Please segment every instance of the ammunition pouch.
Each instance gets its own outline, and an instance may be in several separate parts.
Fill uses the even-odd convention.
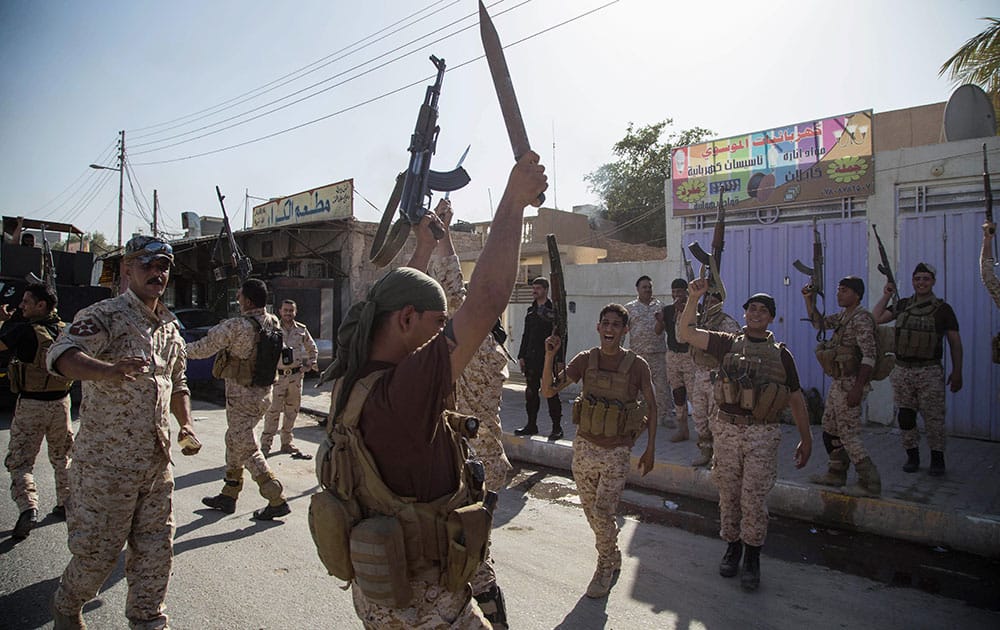
[[[722,371],[716,370],[711,373],[711,378],[713,386],[713,393],[717,404],[727,404],[732,405],[739,404],[740,400],[740,387],[736,382],[730,379]]]
[[[815,352],[816,357],[825,374],[834,378],[843,378],[855,376],[858,372],[861,364],[858,350],[852,346],[845,346],[838,343],[834,345],[826,341],[817,345]]]
[[[311,495],[308,517],[309,528],[320,559],[329,574],[347,582],[354,578],[354,570],[351,562],[350,543],[351,530],[360,520],[360,509],[356,500],[344,501],[332,491],[327,489]]]
[[[896,328],[896,343],[897,353],[905,356],[909,359],[924,360],[933,360],[938,341],[936,333],[932,331],[924,331]]]
[[[448,539],[445,574],[445,586],[449,591],[456,592],[463,588],[485,559],[488,547],[489,537],[492,526],[492,514],[481,501],[454,510],[447,516],[446,527]]]
[[[573,418],[574,424],[578,424],[580,432],[596,437],[626,437],[630,439],[635,439],[645,426],[646,414],[645,403],[641,401],[625,404],[615,400],[591,397],[579,397],[573,404]]]
[[[24,379],[22,365],[19,361],[10,361],[8,368],[9,390],[14,394],[19,394],[24,388]]]
[[[250,387],[252,383],[254,369],[253,362],[248,359],[240,359],[230,354],[228,350],[221,350],[217,355],[214,362],[212,370],[213,377],[221,379],[231,379],[240,385],[246,387]]]
[[[752,416],[756,419],[762,421],[770,421],[777,418],[779,413],[787,406],[790,396],[790,392],[788,387],[784,385],[773,383],[766,383],[761,386],[756,394],[756,398],[755,403],[751,411]]]
[[[367,598],[381,605],[399,608],[408,607],[413,597],[408,575],[403,526],[396,517],[380,515],[361,520],[350,530],[350,564],[353,569],[355,582]]]

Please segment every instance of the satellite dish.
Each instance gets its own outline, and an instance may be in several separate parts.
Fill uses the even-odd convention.
[[[946,105],[944,116],[944,132],[946,141],[954,141],[987,137],[996,135],[996,124],[995,113],[990,99],[980,87],[972,84],[965,84],[956,89]]]

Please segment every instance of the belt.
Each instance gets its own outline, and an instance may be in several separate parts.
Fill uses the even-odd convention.
[[[903,368],[916,368],[936,366],[941,366],[941,359],[917,360],[912,361],[901,359],[897,356],[896,361],[896,366]]]
[[[757,420],[753,415],[735,415],[724,412],[720,410],[717,415],[718,420],[737,426],[748,426],[774,424],[780,423],[780,419],[777,415],[772,419]]]
[[[283,369],[285,368],[278,368],[277,371],[280,376],[287,376],[293,374],[299,373],[303,367],[299,366],[298,367]]]

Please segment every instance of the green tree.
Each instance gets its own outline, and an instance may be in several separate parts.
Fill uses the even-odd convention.
[[[950,58],[940,68],[939,75],[949,74],[953,82],[957,84],[973,83],[983,88],[991,97],[995,111],[1000,111],[1000,18],[985,17],[981,20],[988,22],[988,26],[981,32],[971,38]],[[998,132],[1000,132],[1000,124],[998,124]]]
[[[89,241],[90,245],[90,250],[96,257],[115,250],[117,248],[108,244],[105,235],[100,232],[92,232],[84,236],[85,240]],[[53,244],[50,240],[51,249],[61,251],[65,249],[67,241],[60,241]],[[75,242],[79,242],[79,236],[73,235],[70,239]]]
[[[628,125],[625,137],[614,145],[612,150],[618,159],[602,166],[584,177],[592,191],[602,199],[605,218],[617,223],[621,229],[616,236],[628,242],[661,245],[665,243],[664,184],[670,174],[672,149],[700,142],[714,135],[710,130],[699,127],[670,133],[664,138],[665,128],[673,124],[672,118],[637,128],[631,121]]]

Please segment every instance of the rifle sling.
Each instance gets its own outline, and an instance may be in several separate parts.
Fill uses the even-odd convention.
[[[405,243],[409,233],[410,224],[401,218],[394,223],[392,221],[401,200],[406,173],[402,172],[397,176],[395,185],[385,209],[374,238],[370,252],[370,261],[377,267],[384,267],[396,256]]]

